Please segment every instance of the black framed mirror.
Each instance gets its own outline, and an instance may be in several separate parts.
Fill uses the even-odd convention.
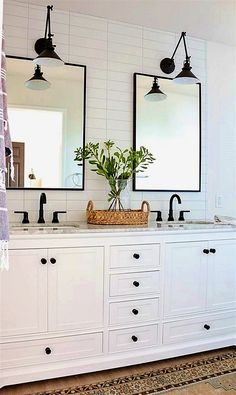
[[[46,67],[36,70],[32,59],[12,56],[7,56],[7,82],[9,123],[13,145],[15,176],[15,181],[7,179],[7,189],[49,189],[84,190],[84,162],[79,165],[74,160],[74,150],[80,146],[84,146],[85,142],[86,85],[86,66],[67,63],[61,67]]]
[[[146,74],[134,73],[133,82],[134,95],[133,102],[133,145],[135,150],[144,145],[150,150],[157,160],[143,173],[136,175],[133,182],[133,190],[138,191],[173,191],[199,192],[201,189],[201,84],[183,85],[176,84],[169,78]],[[151,89],[155,78],[157,76],[160,89],[166,96],[165,100],[157,101],[152,101],[146,100],[145,96]]]

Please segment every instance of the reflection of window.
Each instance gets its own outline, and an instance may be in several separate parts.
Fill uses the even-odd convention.
[[[33,186],[36,187],[47,186],[52,188],[62,184],[63,160],[63,152],[62,148],[63,140],[63,111],[47,110],[32,108],[9,107],[9,122],[11,131],[12,141],[23,142],[25,146],[24,163],[24,171],[25,187]],[[28,177],[33,168],[35,179],[33,180]]]

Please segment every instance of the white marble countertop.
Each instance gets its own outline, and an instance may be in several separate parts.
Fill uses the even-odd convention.
[[[10,239],[13,239],[24,236],[28,237],[48,235],[48,236],[65,235],[72,235],[90,233],[110,233],[145,232],[149,233],[153,232],[164,233],[177,233],[194,232],[198,233],[203,232],[236,231],[236,224],[232,223],[221,223],[210,221],[187,221],[185,222],[150,222],[145,225],[92,225],[85,223],[66,223],[54,224],[50,223],[44,224],[11,224],[10,229]]]

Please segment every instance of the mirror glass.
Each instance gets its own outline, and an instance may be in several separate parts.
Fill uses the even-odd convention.
[[[46,90],[36,90],[27,88],[24,83],[34,75],[34,63],[28,59],[7,57],[7,81],[9,125],[13,144],[15,176],[15,181],[7,180],[9,188],[66,189],[84,189],[84,162],[79,165],[74,160],[74,150],[78,147],[84,145],[85,123],[85,101],[86,67],[78,65],[66,64],[62,67],[42,67],[43,77],[52,85]]]
[[[143,97],[151,90],[154,79],[154,75],[147,75],[136,73],[134,75],[134,148],[137,149],[142,145],[149,149],[156,159],[155,163],[148,167],[146,172],[137,174],[134,181],[134,190],[147,191],[200,191],[200,164],[201,158],[200,147],[201,143],[200,118],[201,114],[200,105],[200,84],[186,85],[177,85],[171,79],[167,78],[158,77],[158,82],[161,91],[167,95],[166,99],[162,101],[148,101]]]

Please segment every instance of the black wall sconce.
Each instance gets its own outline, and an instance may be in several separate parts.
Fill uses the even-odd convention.
[[[155,75],[153,85],[150,91],[144,96],[145,100],[150,101],[161,101],[166,99],[167,95],[160,90],[160,86],[158,84],[158,80],[156,76]]]
[[[185,59],[182,70],[173,80],[175,83],[182,84],[194,84],[199,82],[198,78],[191,72],[190,58],[191,58],[188,54],[185,37],[186,37],[186,32],[182,32],[179,40],[173,54],[171,58],[165,58],[161,61],[160,66],[161,70],[165,73],[168,74],[172,73],[175,69],[175,66],[174,57],[178,48],[180,44],[180,43],[182,39],[184,43],[185,53]]]
[[[48,5],[47,8],[47,13],[46,22],[45,33],[44,38],[41,38],[36,41],[35,46],[35,50],[38,55],[33,61],[37,64],[41,66],[48,66],[55,67],[60,66],[64,64],[63,60],[59,57],[55,51],[55,49],[56,45],[53,45],[52,38],[54,36],[51,32],[51,27],[50,14],[53,9],[53,6]]]

